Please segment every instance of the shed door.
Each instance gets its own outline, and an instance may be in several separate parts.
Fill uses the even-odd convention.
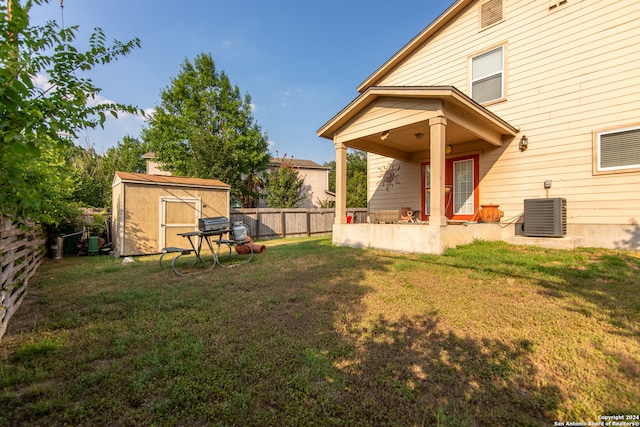
[[[160,247],[160,251],[165,247],[189,247],[188,240],[184,237],[177,234],[197,230],[198,220],[201,216],[201,209],[202,203],[200,198],[187,198],[161,197],[160,202],[160,237],[159,241]]]

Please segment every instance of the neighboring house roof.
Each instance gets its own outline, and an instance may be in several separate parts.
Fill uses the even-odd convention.
[[[315,162],[311,160],[297,159],[286,159],[291,166],[304,169],[321,169],[330,170],[331,167],[320,165]],[[270,163],[273,165],[280,165],[285,159],[281,159],[273,158]]]
[[[155,159],[156,157],[154,152],[150,152],[143,154],[141,157],[144,159]]]
[[[181,186],[230,189],[230,186],[218,180],[173,176],[153,175],[116,171],[114,178],[114,185],[118,182],[138,183],[168,186]]]
[[[474,2],[474,0],[458,0],[408,43],[372,74],[356,89],[361,93],[369,87],[373,85],[381,78],[399,64],[415,50],[445,26],[461,12],[461,11]]]

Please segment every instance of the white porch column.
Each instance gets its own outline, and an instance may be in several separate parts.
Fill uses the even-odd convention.
[[[347,170],[347,147],[342,143],[334,141],[334,144],[336,152],[336,192],[335,215],[334,224],[346,224],[346,214]]]
[[[445,158],[446,130],[447,119],[441,116],[429,119],[430,133],[430,163],[431,167],[430,204],[429,226],[447,226],[447,219],[445,215],[445,205],[444,201],[445,195],[445,182],[444,178],[445,168]]]

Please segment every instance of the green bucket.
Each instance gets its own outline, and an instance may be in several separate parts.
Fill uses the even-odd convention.
[[[96,236],[89,236],[88,239],[88,246],[87,250],[89,255],[94,255],[98,253],[99,249],[99,238]]]

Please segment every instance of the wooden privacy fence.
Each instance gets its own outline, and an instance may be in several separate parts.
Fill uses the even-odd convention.
[[[314,209],[296,208],[288,209],[266,208],[242,208],[232,210],[230,219],[231,223],[239,221],[249,225],[251,232],[251,236],[254,240],[287,237],[301,237],[331,234],[335,216],[335,209]],[[352,223],[366,223],[367,209],[348,209],[346,214],[352,216]]]
[[[13,225],[10,219],[0,215],[0,256],[2,267],[0,278],[1,289],[0,294],[1,305],[0,310],[0,338],[4,335],[8,322],[19,306],[25,296],[28,282],[42,261],[46,252],[46,239],[42,228],[31,222],[27,222],[27,228],[22,228]]]

